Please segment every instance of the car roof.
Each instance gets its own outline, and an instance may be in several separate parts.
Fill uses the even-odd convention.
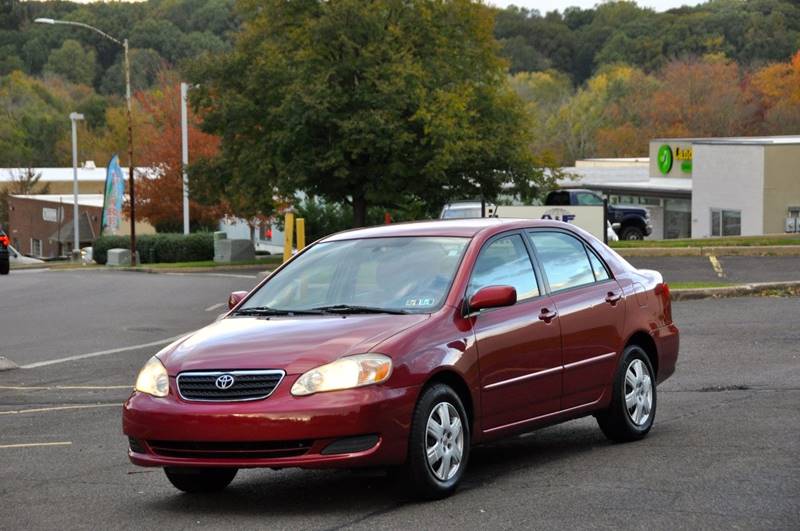
[[[570,225],[559,221],[530,219],[492,218],[470,218],[464,219],[438,220],[391,224],[350,230],[334,234],[320,240],[326,242],[368,238],[393,237],[428,236],[462,237],[471,238],[483,231],[494,233],[520,228],[535,227],[562,227]]]

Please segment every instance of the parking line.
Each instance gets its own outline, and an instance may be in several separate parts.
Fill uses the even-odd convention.
[[[205,308],[205,310],[203,311],[210,312],[215,310],[218,308],[222,307],[226,305],[226,303],[218,303]]]
[[[721,264],[717,257],[713,255],[709,255],[709,260],[715,272],[719,278],[724,278],[725,274]]]
[[[131,389],[132,385],[118,385],[116,386],[0,386],[0,390],[100,390],[123,389]]]
[[[136,345],[77,355],[53,360],[38,362],[20,366],[23,369],[30,369],[35,368],[90,358],[145,348],[156,346],[172,342],[186,335],[185,333],[175,336],[157,341]]]
[[[13,415],[31,413],[39,413],[64,410],[69,410],[86,409],[108,407],[121,407],[122,403],[114,403],[112,404],[102,404],[82,405],[60,406],[45,408],[39,408],[5,411],[0,411],[0,416],[5,415]]]
[[[68,446],[73,444],[69,441],[65,441],[63,442],[32,443],[13,444],[5,445],[0,445],[0,449],[19,448],[41,447],[56,446]]]

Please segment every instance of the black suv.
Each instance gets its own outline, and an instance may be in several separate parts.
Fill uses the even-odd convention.
[[[612,205],[608,204],[608,219],[618,234],[621,240],[641,240],[652,233],[652,228],[648,211],[643,207]],[[603,197],[596,192],[584,189],[560,189],[551,192],[546,196],[545,205],[562,206],[570,205],[577,206],[594,206],[603,204]]]

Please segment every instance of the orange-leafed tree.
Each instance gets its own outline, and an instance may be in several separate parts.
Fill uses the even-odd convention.
[[[660,73],[661,87],[653,95],[647,110],[649,129],[659,136],[731,136],[753,134],[757,120],[755,108],[743,87],[744,81],[738,65],[720,56],[708,56],[700,60],[672,61]]]
[[[768,134],[795,134],[800,132],[800,50],[788,62],[771,64],[755,72],[752,77],[751,83],[755,97],[759,104],[763,115],[763,133]]]
[[[151,175],[137,177],[137,193],[136,200],[137,216],[147,220],[160,232],[180,232],[183,225],[183,206],[180,79],[175,72],[164,69],[158,75],[158,80],[153,89],[135,94],[137,102],[147,118],[141,128],[135,145],[137,167],[146,166],[154,169]],[[217,154],[219,146],[219,137],[202,132],[198,126],[199,120],[190,107],[188,116],[189,158],[191,163],[210,158]],[[222,206],[202,205],[190,197],[190,218],[192,228],[213,228],[224,213]]]

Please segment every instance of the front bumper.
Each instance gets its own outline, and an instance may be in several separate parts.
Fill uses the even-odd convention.
[[[267,467],[275,468],[292,467],[316,468],[373,466],[401,464],[405,461],[411,419],[419,387],[389,388],[379,385],[357,389],[320,393],[305,397],[294,397],[289,392],[293,378],[288,376],[269,398],[248,402],[198,402],[182,400],[177,394],[174,378],[170,378],[170,394],[165,399],[134,392],[123,406],[123,432],[132,440],[128,458],[136,465],[145,466],[233,467],[240,468]]]

